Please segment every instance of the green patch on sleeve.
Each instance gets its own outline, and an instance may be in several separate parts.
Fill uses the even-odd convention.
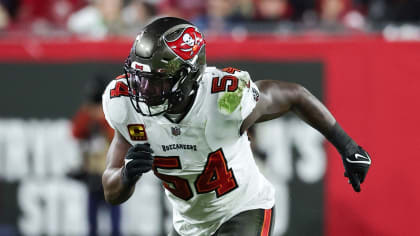
[[[224,114],[229,114],[233,113],[240,103],[242,98],[242,93],[240,92],[239,94],[239,88],[237,91],[233,92],[229,92],[225,93],[219,98],[218,103],[218,107],[220,111]]]
[[[227,115],[232,114],[237,108],[240,104],[243,96],[243,91],[249,81],[249,77],[243,76],[239,77],[238,76],[239,82],[238,88],[236,91],[232,92],[225,92],[221,94],[220,95],[218,99],[218,108],[221,113]]]

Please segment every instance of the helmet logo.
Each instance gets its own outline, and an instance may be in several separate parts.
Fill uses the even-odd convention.
[[[188,27],[188,28],[184,30],[180,37],[173,41],[167,41],[165,38],[165,41],[168,46],[173,52],[184,60],[188,60],[192,59],[195,55],[197,55],[200,50],[202,46],[204,46],[205,42],[203,38],[203,35],[199,32],[193,27]]]

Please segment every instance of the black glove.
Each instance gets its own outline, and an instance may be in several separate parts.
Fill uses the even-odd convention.
[[[358,145],[356,149],[346,151],[345,153],[342,153],[342,158],[344,165],[345,171],[344,176],[348,178],[355,192],[361,192],[360,184],[363,183],[367,173],[371,164],[371,159],[368,153],[361,147]]]
[[[135,183],[142,174],[147,172],[152,169],[153,159],[153,154],[152,156],[153,151],[150,147],[150,144],[137,144],[129,148],[125,157],[125,164],[122,170],[122,179],[123,183],[127,185],[131,185]]]

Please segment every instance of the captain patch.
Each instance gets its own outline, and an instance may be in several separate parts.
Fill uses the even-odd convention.
[[[130,124],[127,126],[128,130],[131,140],[136,141],[143,141],[147,140],[147,135],[143,124]]]

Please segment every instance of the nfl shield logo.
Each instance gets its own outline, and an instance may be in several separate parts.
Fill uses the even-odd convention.
[[[172,134],[175,136],[177,136],[181,134],[181,131],[179,127],[171,127]]]

